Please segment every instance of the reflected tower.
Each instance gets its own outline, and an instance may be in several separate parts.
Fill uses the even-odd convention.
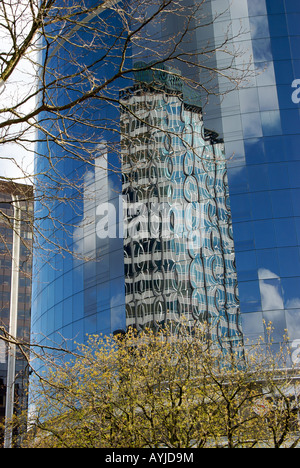
[[[242,339],[239,311],[238,291],[226,165],[223,140],[214,132],[208,130],[204,127],[200,95],[184,84],[179,71],[173,71],[176,78],[162,65],[160,73],[151,75],[136,74],[137,80],[142,80],[134,86],[123,91],[121,95],[122,160],[124,211],[124,252],[126,299],[126,326],[149,327],[158,327],[167,322],[178,325],[184,316],[190,323],[209,322],[211,336],[223,346],[235,347]]]

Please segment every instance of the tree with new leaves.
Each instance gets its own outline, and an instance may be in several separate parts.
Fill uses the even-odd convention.
[[[149,330],[138,335],[132,330],[125,335],[114,338],[90,337],[88,345],[79,347],[77,356],[71,357],[68,363],[56,363],[36,388],[37,399],[34,403],[30,429],[25,445],[31,447],[142,448],[202,448],[225,447],[231,448],[284,447],[296,447],[300,439],[299,428],[299,371],[295,369],[286,370],[285,366],[289,357],[288,348],[283,347],[275,357],[271,344],[260,343],[247,350],[237,349],[233,355],[209,340],[206,326],[189,329],[184,325],[175,333],[171,328],[155,333]]]

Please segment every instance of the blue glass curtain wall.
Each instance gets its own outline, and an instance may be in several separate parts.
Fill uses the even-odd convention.
[[[240,86],[239,90],[225,98],[221,106],[221,118],[223,126],[226,153],[228,158],[228,174],[238,277],[243,328],[245,339],[255,340],[264,334],[263,321],[274,323],[274,340],[280,342],[286,330],[293,348],[300,344],[299,314],[300,284],[299,211],[300,137],[299,105],[292,101],[292,83],[300,77],[299,61],[300,42],[299,21],[300,8],[298,0],[239,0],[232,2],[211,1],[212,10],[230,7],[230,18],[221,19],[215,29],[215,38],[228,24],[235,31],[238,23],[242,26],[241,34],[234,39],[234,43],[245,51],[239,61],[252,56],[254,76]],[[208,109],[206,120],[210,121]]]

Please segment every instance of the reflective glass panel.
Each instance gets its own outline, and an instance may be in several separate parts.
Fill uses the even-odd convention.
[[[294,215],[292,200],[292,192],[289,190],[275,190],[270,192],[270,196],[272,205],[271,213],[273,213],[275,218],[285,218]]]
[[[272,38],[278,36],[282,36],[287,35],[288,30],[287,29],[287,25],[285,19],[280,15],[269,15],[268,20],[270,35]]]
[[[262,88],[258,88],[259,104],[260,110],[262,111],[266,111],[277,110],[278,108],[278,101],[277,90],[276,86],[267,86]]]
[[[241,305],[241,312],[245,313],[249,312],[262,311],[261,304],[261,299],[259,285],[259,281],[250,281],[248,282],[239,282],[239,290]]]
[[[243,114],[242,116],[243,132],[245,138],[262,137],[263,133],[262,132],[262,127],[260,114],[256,112],[248,114]]]
[[[253,224],[254,228],[255,240],[255,244],[258,249],[276,247],[275,231],[274,227],[273,220],[262,220],[260,221],[255,221]]]
[[[282,132],[281,124],[280,115],[279,111],[268,111],[266,112],[261,112],[261,119],[263,132],[264,136],[267,136],[280,135]],[[275,101],[272,105],[268,107],[278,107],[278,102]]]
[[[290,310],[286,311],[286,319],[288,331],[288,335],[290,339],[293,343],[294,340],[299,340],[300,334],[300,309],[296,309],[294,310]]]
[[[282,110],[281,113],[281,117],[282,129],[284,134],[297,134],[299,130],[299,123],[300,125],[299,116],[299,110],[297,109],[290,109],[288,110]]]
[[[266,157],[266,161],[270,162],[271,163],[283,161],[287,158],[285,156],[286,154],[285,149],[284,138],[281,136],[273,136],[268,138],[264,138],[264,142]]]
[[[284,336],[286,336],[286,328],[287,328],[285,316],[285,312],[280,310],[278,311],[274,310],[276,311],[265,312],[263,313],[263,317],[267,324],[271,323],[272,325],[272,332],[271,337],[274,341],[283,342],[284,340]]]
[[[247,89],[243,89],[239,91],[239,95],[240,107],[242,113],[246,113],[255,112],[259,111],[259,104],[258,93],[257,88],[251,88]]]
[[[228,167],[228,178],[230,190],[230,194],[243,193],[248,191],[249,189],[248,176],[247,172],[247,168],[244,167],[232,168],[229,162]]]
[[[300,308],[300,277],[294,277],[290,278],[283,278],[282,281],[282,285],[284,296],[284,304],[286,309],[293,309]]]
[[[265,0],[248,0],[248,11],[250,16],[261,15],[266,15],[267,13],[266,5]]]
[[[249,194],[241,194],[243,195],[239,195],[231,196],[231,207],[233,219],[234,222],[248,221],[252,218],[251,209],[250,198]]]
[[[251,139],[245,140],[245,151],[247,163],[248,165],[253,164],[259,164],[265,162],[267,159],[267,153],[265,150],[265,145],[263,139],[259,139],[255,138],[256,139]]]
[[[300,216],[300,189],[294,189],[292,190],[291,191],[293,204],[293,208],[295,216]]]
[[[249,183],[250,189],[253,191],[264,191],[269,189],[269,175],[267,165],[263,164],[259,165],[253,166],[248,166]]]
[[[254,236],[252,223],[247,222],[249,223],[235,223],[234,228],[234,238],[236,239],[235,244],[236,251],[241,251],[254,249]]]
[[[270,184],[270,188],[276,190],[281,189],[285,189],[290,187],[290,180],[288,170],[288,165],[285,163],[281,163],[275,164],[269,164],[268,167],[269,180]]]
[[[111,324],[110,308],[106,310],[97,314],[97,329],[102,332],[108,330],[110,330]],[[125,311],[124,314],[125,316]]]
[[[256,254],[255,249],[251,251],[243,252],[236,252],[236,259],[237,267],[239,274],[239,281],[255,280],[258,278],[257,267]]]
[[[298,246],[298,241],[295,227],[295,223],[293,218],[288,218],[286,219],[276,219],[274,220],[276,240],[278,247],[294,246]]]
[[[291,188],[296,188],[300,187],[300,176],[299,178],[300,170],[300,161],[296,161],[298,162],[290,162],[288,166],[289,179]]]
[[[254,57],[255,62],[265,62],[271,60],[272,60],[272,55],[271,44],[270,39],[266,38],[264,39],[257,39],[252,41],[252,42]]]
[[[300,262],[299,249],[296,247],[287,247],[283,248],[277,249],[279,262],[280,272],[281,277],[285,277],[298,276],[300,269]]]
[[[257,312],[257,313],[242,314],[242,327],[244,331],[244,336],[246,344],[249,339],[249,344],[258,343],[260,337],[264,336],[264,332],[265,328],[263,322],[263,318],[262,313]]]
[[[271,195],[272,193],[266,191],[264,192],[260,192],[252,193],[250,196],[251,200],[252,210],[253,219],[257,220],[262,219],[267,219],[272,217],[273,210],[272,212]]]
[[[285,5],[287,13],[300,13],[300,5],[298,1],[292,0],[285,0]]]
[[[268,275],[263,271],[259,272],[260,276],[260,280],[259,282],[261,295],[262,305],[262,310],[265,311],[284,309],[284,305],[283,298],[281,283],[280,279],[274,275],[272,278],[264,278],[264,275]]]
[[[285,60],[286,58],[290,56],[290,42],[288,37],[273,37],[272,40],[272,47],[273,59],[276,60]],[[285,26],[283,23],[283,31]]]
[[[258,273],[260,278],[273,278],[279,275],[279,266],[278,257],[276,249],[265,249],[256,251],[257,255]]]
[[[267,9],[268,13],[276,14],[285,13],[285,7],[284,0],[275,0],[277,1],[271,0],[266,0]],[[250,4],[251,1],[252,0],[248,0]]]

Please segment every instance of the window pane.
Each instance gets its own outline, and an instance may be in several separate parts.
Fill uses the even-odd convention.
[[[259,281],[250,281],[248,282],[239,282],[239,290],[241,309],[241,313],[246,312],[245,313],[249,312],[262,311],[261,305],[261,301],[259,285]]]
[[[276,247],[275,232],[274,227],[273,220],[263,220],[261,221],[257,221],[253,223],[254,227],[255,239],[255,244],[258,249]]]

